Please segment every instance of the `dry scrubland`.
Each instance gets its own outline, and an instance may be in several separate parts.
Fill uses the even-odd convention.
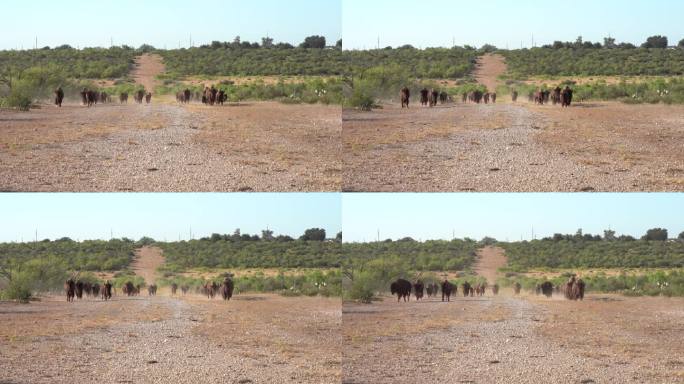
[[[514,105],[508,95],[500,95],[495,105],[451,103],[430,108],[420,106],[419,95],[413,95],[411,109],[401,109],[398,100],[383,102],[382,108],[367,112],[350,109],[343,110],[343,191],[445,192],[449,191],[504,192],[575,192],[684,191],[684,107],[661,105],[630,105],[613,102],[576,103],[570,108],[531,105],[522,94]],[[502,83],[499,76],[505,74],[506,66],[501,56],[487,55],[478,60],[474,73],[476,81],[492,90]]]

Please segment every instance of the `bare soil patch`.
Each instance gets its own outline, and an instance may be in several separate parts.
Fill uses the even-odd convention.
[[[588,295],[584,302],[569,302],[562,299],[516,298],[508,296],[493,297],[489,294],[482,298],[457,298],[450,303],[432,300],[397,303],[394,297],[369,305],[363,305],[345,302],[343,306],[343,329],[345,348],[343,354],[343,383],[405,383],[424,382],[501,383],[517,382],[522,383],[557,382],[579,383],[624,382],[628,383],[653,382],[675,383],[682,382],[683,362],[676,357],[684,352],[675,335],[684,325],[682,314],[684,303],[681,299],[622,298],[608,297],[619,301],[610,305],[605,296]],[[662,350],[660,342],[670,337]],[[659,320],[654,322],[652,314]]]
[[[485,54],[485,55],[478,57],[476,65],[474,70],[473,75],[477,82],[487,87],[490,92],[495,92],[499,83],[499,77],[506,72],[507,68],[504,56],[497,54]]]
[[[291,382],[302,383],[338,383],[341,375],[339,349],[341,306],[340,300],[317,298],[286,298],[273,295],[238,295],[228,302],[189,295],[181,300],[164,296],[127,298],[116,297],[110,302],[87,300],[68,304],[60,297],[26,305],[0,303],[0,364],[3,368],[0,381],[41,383],[112,382],[156,383],[167,382],[169,377],[179,383],[216,382],[255,383]]]
[[[343,113],[344,190],[379,192],[442,192],[465,191],[498,192],[570,192],[589,191],[612,192],[649,191],[683,191],[684,147],[684,107],[677,106],[627,105],[612,103],[578,104],[569,109],[498,103],[494,105],[452,104],[430,109],[418,107],[403,110],[397,105],[383,105],[383,109],[367,112],[345,109]]]
[[[153,92],[158,82],[155,78],[166,70],[163,63],[163,59],[160,55],[154,54],[144,54],[134,59],[134,66],[131,71],[131,76],[135,81],[135,82],[144,86],[147,91]]]
[[[477,251],[478,259],[474,267],[474,272],[487,279],[487,282],[491,285],[495,283],[498,275],[498,269],[503,267],[507,264],[507,259],[505,255],[505,251],[501,248],[497,247],[485,247]]]
[[[179,106],[164,99],[153,98],[152,105],[100,105],[90,108],[69,104],[61,109],[46,105],[29,113],[0,110],[0,189],[8,191],[122,191],[171,192],[200,191],[338,191],[341,183],[340,146],[340,107],[313,105],[284,105],[266,102],[243,103],[239,105],[209,108],[199,105]]]
[[[131,265],[131,269],[138,275],[145,279],[146,284],[150,285],[156,282],[157,269],[163,265],[165,261],[162,250],[157,247],[153,247],[145,246],[135,251],[135,257]]]

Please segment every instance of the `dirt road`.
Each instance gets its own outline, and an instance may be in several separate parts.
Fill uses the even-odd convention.
[[[179,106],[170,101],[153,99],[153,105],[101,105],[91,108],[71,104],[60,109],[51,106],[25,113],[0,111],[0,191],[123,191],[176,192],[199,191],[334,191],[340,189],[340,109],[332,106],[306,105],[284,105],[273,102],[242,103],[238,106],[209,108],[199,105]]]
[[[164,264],[165,260],[161,249],[157,247],[153,247],[145,246],[135,251],[135,257],[131,264],[131,269],[138,275],[144,278],[147,285],[154,284],[156,281],[157,269]]]
[[[394,104],[372,112],[345,110],[343,114],[343,189],[348,191],[419,192],[475,191],[490,192],[555,192],[599,191],[610,192],[641,191],[684,191],[684,107],[657,105],[627,105],[615,103],[579,104],[564,110],[548,106],[533,106],[523,102],[517,105],[499,103],[495,105],[452,104],[430,109],[418,107],[405,110]]]
[[[488,285],[493,285],[496,281],[498,274],[498,269],[503,267],[507,264],[507,259],[505,255],[505,251],[501,248],[488,246],[477,251],[478,259],[473,269],[477,274],[487,279]]]
[[[345,303],[343,307],[343,328],[345,347],[343,354],[343,383],[405,383],[428,382],[469,383],[653,383],[684,383],[684,362],[678,357],[684,354],[679,334],[684,326],[684,299],[630,298],[590,294],[584,302],[569,302],[561,299],[543,300],[533,297],[518,298],[510,297],[458,298],[450,303],[428,300],[420,302],[399,303],[393,298],[369,305]]]
[[[85,300],[67,305],[61,297],[27,305],[0,303],[0,367],[0,383],[62,383],[85,382],[128,383],[166,383],[170,378],[179,383],[219,382],[242,383],[335,383],[340,381],[340,300],[320,298],[285,298],[273,295],[239,295],[229,302],[189,295],[181,299],[160,296],[129,298],[115,297],[113,301]]]
[[[135,58],[133,67],[131,70],[131,76],[135,81],[135,82],[144,86],[146,91],[154,92],[155,88],[158,83],[156,77],[164,72],[165,68],[162,57],[156,54],[144,54]]]
[[[477,82],[487,87],[488,91],[495,92],[499,83],[499,76],[503,75],[506,71],[507,67],[505,63],[505,59],[502,55],[496,54],[486,54],[477,58],[477,62],[473,71],[473,76]]]

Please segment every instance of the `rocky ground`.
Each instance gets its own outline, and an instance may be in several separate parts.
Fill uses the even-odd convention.
[[[563,110],[549,106],[539,107],[526,104],[499,103],[494,105],[450,104],[431,109],[417,106],[407,111],[393,104],[383,105],[383,109],[366,112],[347,110],[343,111],[343,189],[349,191],[445,192],[451,191],[504,192],[568,192],[591,191],[619,192],[632,191],[684,191],[684,142],[678,138],[684,136],[684,108],[672,106],[627,106],[615,103],[580,105]]]
[[[343,383],[405,383],[428,382],[471,383],[684,383],[684,362],[680,357],[684,352],[676,335],[684,328],[684,302],[680,299],[642,298],[626,298],[590,295],[584,302],[568,302],[562,299],[542,300],[535,297],[518,298],[509,296],[474,298],[458,298],[450,303],[432,300],[420,302],[398,303],[392,298],[369,305],[345,303],[343,309],[343,329],[345,344],[343,356]]]
[[[337,383],[340,379],[340,300],[319,298],[285,298],[273,295],[240,295],[228,302],[189,295],[183,298],[162,297],[115,298],[110,303],[92,299],[68,304],[60,297],[26,305],[0,303],[0,367],[0,383],[62,383],[85,382],[130,383],[186,383],[209,382],[248,383]]]

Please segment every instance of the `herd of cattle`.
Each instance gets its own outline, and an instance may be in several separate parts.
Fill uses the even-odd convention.
[[[204,92],[197,92],[193,93],[190,89],[186,89],[176,94],[176,100],[180,103],[188,103],[194,100],[200,100],[203,104],[212,106],[217,105],[224,105],[228,100],[228,95],[224,90],[213,87],[205,87]],[[99,103],[104,104],[112,102],[112,96],[103,91],[100,92],[84,88],[80,93],[82,105],[90,107]],[[152,98],[152,93],[142,90],[138,90],[133,95],[135,102],[139,104],[145,103],[150,105]],[[65,94],[61,87],[54,91],[54,102],[58,107],[62,106],[64,100]],[[126,91],[119,94],[119,100],[120,104],[127,104],[129,95]]]
[[[210,87],[205,87],[204,92],[197,92],[193,93],[190,89],[186,89],[177,93],[176,96],[176,100],[180,103],[188,103],[193,100],[200,100],[203,104],[212,106],[217,105],[223,105],[228,99],[228,95],[224,90],[215,88],[214,85]]]
[[[417,301],[423,299],[426,292],[428,298],[438,295],[441,289],[441,297],[442,301],[450,301],[451,294],[456,295],[458,291],[458,286],[445,279],[441,284],[432,283],[426,284],[419,279],[414,283],[404,279],[399,279],[391,284],[390,289],[392,296],[396,294],[398,300],[410,301],[412,291]],[[462,292],[464,297],[484,296],[487,288],[487,283],[470,284],[469,282],[464,282],[461,286]],[[497,295],[499,291],[499,287],[496,283],[492,288],[493,295]]]
[[[112,284],[108,279],[104,284],[86,282],[79,280],[70,279],[65,282],[64,287],[67,298],[67,302],[72,302],[76,299],[82,299],[89,296],[95,298],[101,297],[102,300],[106,301],[112,298],[112,294],[116,291]],[[202,286],[197,288],[196,293],[201,293],[212,299],[218,294],[222,295],[223,300],[230,300],[233,294],[234,286],[232,279],[226,277],[221,284],[214,282],[207,282]],[[143,286],[142,284],[134,284],[129,280],[121,286],[122,294],[130,297],[139,295]],[[147,285],[148,296],[156,296],[158,288],[156,284]],[[176,295],[179,287],[175,282],[171,286],[172,295]],[[187,294],[190,288],[186,284],[180,287],[183,295]]]
[[[112,102],[112,96],[101,90],[101,92],[84,88],[80,93],[82,105],[90,107],[99,103],[104,104]],[[135,102],[139,104],[145,103],[150,105],[152,98],[152,93],[142,90],[138,90],[133,95]],[[55,98],[54,101],[56,106],[61,107],[65,96],[63,89],[60,87],[54,91]],[[126,91],[119,94],[119,102],[122,104],[128,104],[129,95]]]
[[[536,104],[543,105],[550,102],[554,105],[560,104],[563,107],[570,107],[573,99],[573,90],[567,86],[563,89],[557,87],[552,90],[540,90],[528,93],[528,100]],[[420,92],[420,102],[422,106],[435,107],[438,103],[443,104],[449,102],[453,102],[453,98],[447,92],[423,88]],[[479,90],[472,91],[461,93],[462,103],[488,104],[490,103],[495,104],[497,100],[497,94],[494,92],[486,92]],[[403,87],[400,92],[400,97],[402,108],[409,108],[411,93],[409,87]],[[518,91],[512,90],[511,95],[513,103],[517,102],[518,96]]]
[[[413,292],[417,301],[423,299],[426,292],[428,298],[438,295],[441,289],[441,300],[449,302],[452,294],[456,295],[458,291],[458,286],[445,279],[441,284],[433,283],[426,284],[422,281],[418,280],[413,283],[407,280],[401,278],[391,283],[390,290],[392,295],[397,295],[397,301],[410,301],[410,297]],[[538,295],[544,295],[550,298],[555,293],[561,293],[569,300],[584,300],[585,283],[579,278],[573,276],[566,283],[559,285],[555,285],[548,281],[542,283],[535,286],[534,293]],[[467,281],[461,284],[461,291],[464,297],[484,296],[488,287],[487,282],[471,284]],[[515,282],[513,288],[515,295],[519,295],[522,287],[519,282]],[[498,295],[500,288],[498,284],[494,284],[491,289],[494,296]]]

